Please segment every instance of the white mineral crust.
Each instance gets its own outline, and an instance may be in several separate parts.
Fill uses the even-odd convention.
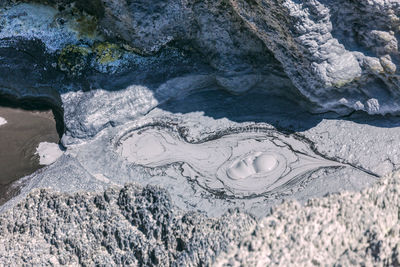
[[[61,150],[59,145],[55,143],[43,142],[42,142],[38,145],[37,149],[36,154],[39,155],[40,161],[40,165],[49,165],[55,162],[59,157],[63,155],[63,151]]]
[[[1,117],[0,118],[0,126],[4,125],[8,122],[7,121],[5,118]]]

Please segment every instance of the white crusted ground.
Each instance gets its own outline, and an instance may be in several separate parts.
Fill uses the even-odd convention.
[[[355,120],[327,119],[305,113],[290,113],[270,114],[272,104],[282,100],[270,98],[271,105],[265,105],[265,101],[257,102],[253,99],[269,99],[265,93],[257,92],[236,96],[217,90],[200,91],[164,101],[155,108],[156,99],[150,90],[140,87],[132,86],[123,91],[111,92],[106,91],[69,93],[62,96],[65,106],[65,122],[68,128],[63,140],[67,150],[56,162],[45,170],[30,177],[21,197],[34,188],[48,187],[66,192],[75,192],[80,190],[95,191],[104,189],[111,185],[137,181],[142,184],[161,185],[169,191],[175,204],[186,210],[201,210],[213,216],[221,215],[230,208],[239,207],[259,217],[266,215],[271,207],[285,198],[292,198],[302,201],[329,193],[345,190],[359,190],[374,183],[379,176],[396,170],[399,166],[396,148],[390,145],[400,141],[400,129],[396,127],[389,128],[373,126],[376,122],[362,123]],[[234,163],[261,152],[276,157],[282,165],[272,171],[283,172],[279,176],[275,172],[258,174],[254,169],[237,168]],[[310,127],[297,134],[286,134],[276,130],[274,121],[270,120],[269,116],[287,124],[295,124],[297,120]],[[228,169],[244,170],[244,176],[234,176]],[[207,113],[190,110],[204,108]],[[289,104],[282,102],[278,105],[285,108]],[[233,111],[222,107],[234,106]],[[249,105],[254,111],[247,111]],[[10,202],[3,209],[14,203]],[[392,149],[381,149],[386,146]]]
[[[5,118],[1,117],[0,118],[0,126],[4,125],[8,122],[7,121]]]
[[[400,173],[395,173],[381,179],[376,185],[363,191],[354,193],[344,192],[319,199],[312,199],[302,206],[295,202],[287,202],[274,208],[271,215],[260,221],[253,232],[248,235],[239,245],[232,246],[230,252],[220,255],[217,266],[400,266]]]
[[[37,155],[39,155],[39,161],[40,165],[49,165],[55,162],[57,159],[63,155],[63,151],[61,150],[59,145],[55,143],[44,142],[40,142],[38,146],[36,152]]]

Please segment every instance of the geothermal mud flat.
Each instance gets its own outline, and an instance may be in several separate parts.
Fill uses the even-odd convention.
[[[41,163],[50,165],[13,183],[20,193],[0,207],[0,263],[62,264],[211,265],[217,260],[222,265],[257,265],[252,259],[265,259],[265,264],[318,264],[324,260],[345,265],[371,263],[391,265],[399,264],[398,199],[398,175],[390,175],[400,167],[400,120],[398,116],[398,39],[400,6],[396,1],[340,1],[349,13],[344,13],[331,1],[254,1],[204,1],[200,3],[185,3],[180,1],[152,2],[145,7],[136,1],[56,1],[53,6],[34,3],[5,2],[0,4],[0,93],[19,101],[42,100],[49,104],[62,119],[60,144],[65,151],[58,150],[58,144],[41,143],[38,148]],[[0,113],[0,132],[14,122]],[[276,242],[279,251],[270,251],[271,243]],[[309,240],[328,239],[320,244]]]
[[[166,168],[170,165],[178,164],[182,175],[191,181],[195,181],[198,185],[208,191],[226,198],[254,198],[258,197],[273,198],[278,198],[305,188],[314,173],[323,169],[358,168],[351,165],[328,159],[315,153],[310,146],[310,141],[293,134],[286,135],[267,127],[257,124],[243,128],[239,127],[219,132],[215,132],[210,136],[190,142],[166,125],[164,126],[145,126],[122,137],[118,145],[119,152],[127,161],[151,168]],[[364,170],[366,175],[377,176]]]

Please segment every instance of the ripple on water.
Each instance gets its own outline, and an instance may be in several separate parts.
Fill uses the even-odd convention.
[[[314,152],[310,145],[309,141],[294,135],[287,135],[274,130],[256,127],[251,131],[238,129],[221,133],[215,133],[213,138],[208,137],[195,143],[189,142],[177,131],[166,128],[148,126],[137,130],[129,131],[119,140],[117,150],[127,161],[150,168],[163,167],[177,162],[181,165],[182,175],[210,192],[230,198],[247,198],[272,195],[278,195],[284,192],[300,190],[315,171],[325,168],[345,166],[344,164],[325,158]]]

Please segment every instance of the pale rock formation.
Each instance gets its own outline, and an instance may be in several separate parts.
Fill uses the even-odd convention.
[[[66,195],[46,190],[37,190],[12,210],[0,216],[0,265],[7,265],[74,265],[116,265],[153,266],[189,266],[210,265],[218,255],[234,242],[238,241],[253,228],[255,221],[250,216],[233,211],[218,219],[210,219],[196,212],[185,213],[176,208],[165,191],[155,187],[142,188],[135,185],[128,185],[122,188],[111,188],[102,193],[79,193],[72,195]]]
[[[351,193],[345,192],[320,199],[309,200],[304,207],[294,202],[287,202],[273,209],[271,215],[261,220],[253,232],[246,237],[237,247],[236,243],[231,249],[229,253],[220,255],[217,266],[312,266],[316,265],[331,266],[400,266],[400,229],[399,225],[400,215],[400,178],[398,172],[382,179],[372,187],[357,193]]]

